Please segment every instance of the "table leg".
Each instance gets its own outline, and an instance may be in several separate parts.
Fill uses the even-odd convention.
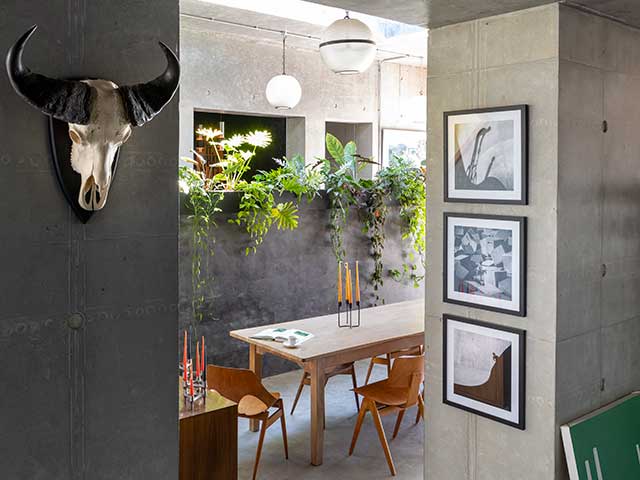
[[[250,344],[249,367],[257,376],[260,380],[262,377],[262,355],[257,349],[256,345]],[[250,420],[250,431],[255,432],[259,431],[260,422],[257,420]]]
[[[325,412],[325,385],[326,381],[324,367],[321,360],[315,360],[310,363],[311,385],[311,464],[318,466],[323,463],[324,418]]]

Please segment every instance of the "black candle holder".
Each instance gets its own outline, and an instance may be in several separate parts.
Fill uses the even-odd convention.
[[[345,321],[343,321],[342,312],[342,302],[338,302],[338,309],[337,313],[338,321],[338,328],[356,328],[360,326],[360,303],[358,300],[356,303],[357,316],[356,314],[357,323],[353,323],[353,304],[349,302],[345,302]]]

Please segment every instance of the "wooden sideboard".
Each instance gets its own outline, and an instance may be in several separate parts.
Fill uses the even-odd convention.
[[[193,409],[185,403],[179,386],[179,428],[180,432],[179,457],[179,480],[237,480],[237,442],[238,436],[237,405],[211,390],[207,392],[206,401],[200,400],[195,404]]]

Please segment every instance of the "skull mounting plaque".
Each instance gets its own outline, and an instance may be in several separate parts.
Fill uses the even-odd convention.
[[[8,52],[6,60],[7,73],[12,87],[22,99],[49,117],[50,148],[56,175],[65,198],[81,221],[86,224],[94,211],[104,208],[117,166],[121,146],[130,138],[133,127],[139,127],[150,121],[171,101],[179,85],[180,66],[176,55],[163,43],[159,42],[167,63],[163,73],[149,82],[120,86],[108,80],[98,79],[67,80],[47,77],[33,72],[23,64],[22,57],[25,46],[37,27],[33,26],[18,39]]]

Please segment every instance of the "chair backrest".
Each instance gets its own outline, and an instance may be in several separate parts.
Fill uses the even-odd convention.
[[[254,396],[263,402],[267,407],[271,407],[275,403],[277,399],[267,391],[253,371],[246,369],[231,368],[212,365],[207,365],[207,388],[215,390],[224,397],[237,403],[244,397],[248,395]]]
[[[407,405],[412,405],[417,402],[419,393],[420,386],[424,380],[424,354],[413,356],[404,356],[396,358],[393,364],[388,381],[389,386],[397,388],[405,388],[408,390],[407,395]]]

